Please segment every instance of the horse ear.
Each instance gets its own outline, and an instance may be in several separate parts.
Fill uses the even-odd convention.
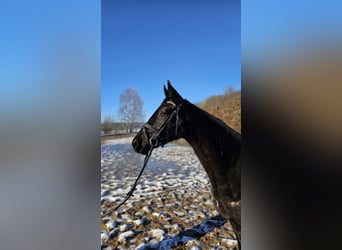
[[[167,96],[173,99],[177,102],[181,102],[183,99],[179,93],[177,91],[171,84],[169,80],[168,81],[168,92]]]
[[[164,91],[165,97],[168,97],[168,90],[165,86],[164,84],[163,88],[164,86]]]

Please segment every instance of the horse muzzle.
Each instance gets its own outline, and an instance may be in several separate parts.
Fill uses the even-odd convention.
[[[132,146],[135,151],[135,152],[145,155],[147,154],[150,148],[150,145],[148,143],[144,143],[140,142],[140,140],[139,139],[135,137],[132,141]]]

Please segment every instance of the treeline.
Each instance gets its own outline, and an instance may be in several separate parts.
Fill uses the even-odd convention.
[[[110,117],[106,117],[101,124],[101,130],[103,134],[122,134],[126,133],[137,132],[141,127],[143,123],[144,122],[134,122],[133,124],[127,123],[129,122],[116,122]]]
[[[222,120],[229,126],[236,130],[236,131],[241,132],[241,91],[236,91],[230,88],[221,95],[217,95],[209,97],[205,100],[197,105],[201,108],[205,110],[216,117],[220,118]]]

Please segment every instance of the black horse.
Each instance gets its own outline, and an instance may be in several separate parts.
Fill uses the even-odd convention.
[[[142,128],[132,141],[133,148],[137,152],[146,155],[153,148],[161,146],[169,142],[183,137],[191,145],[208,175],[212,186],[212,192],[216,209],[227,219],[229,219],[237,238],[240,250],[241,234],[241,214],[240,210],[241,194],[241,169],[240,165],[241,135],[228,126],[219,119],[213,116],[182,98],[168,80],[168,88],[164,87],[165,98],[160,106]]]

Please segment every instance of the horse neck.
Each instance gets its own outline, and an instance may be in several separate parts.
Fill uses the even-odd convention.
[[[240,195],[240,167],[239,160],[241,145],[241,135],[226,125],[220,120],[211,115],[205,111],[197,107],[189,102],[185,102],[184,110],[184,114],[185,129],[187,130],[185,139],[187,140],[194,150],[207,173],[211,182],[214,196],[216,200],[226,199],[226,202],[239,199]]]
[[[216,144],[218,139],[222,139],[222,136],[227,133],[231,133],[237,140],[240,138],[240,135],[220,120],[213,116],[207,112],[199,108],[186,100],[184,100],[184,118],[186,125],[186,134],[185,138],[194,149],[195,151],[199,147],[207,147],[211,145]]]

